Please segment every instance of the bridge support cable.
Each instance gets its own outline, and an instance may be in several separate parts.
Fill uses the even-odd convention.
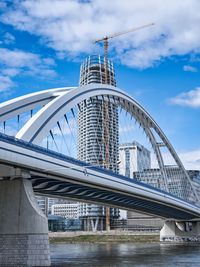
[[[169,166],[164,163],[164,161],[160,148],[161,148],[160,143],[158,143],[152,131],[148,129],[148,133],[151,139],[151,141],[154,145],[155,152],[157,155],[158,161],[160,168],[160,170],[164,179],[165,186],[165,190],[184,199],[189,200],[188,197],[189,192],[188,191],[188,187],[185,186],[187,183],[185,175],[178,165],[174,168],[173,165],[169,165]]]
[[[61,95],[66,92],[69,92],[72,87],[67,88],[67,87],[63,88],[60,88],[45,90],[25,95],[7,101],[2,103],[0,103],[0,123],[7,120],[14,118],[17,115],[31,110],[34,109],[39,106],[43,106],[43,105],[47,104],[60,95]]]
[[[121,106],[119,113],[119,145],[120,143],[119,152],[120,171],[122,174],[122,170],[125,170],[125,175],[130,177],[131,178],[132,178],[133,174],[128,171],[128,165],[130,166],[130,170],[137,170],[137,159],[136,155],[129,153],[130,152],[128,147],[136,140],[136,138],[133,133],[131,136],[130,132],[131,126],[130,122],[127,118],[127,113]],[[125,156],[123,152],[122,154],[121,152],[123,146],[125,146]],[[127,156],[127,160],[125,159],[124,161],[124,157],[126,158]],[[129,132],[129,136],[128,134]]]
[[[156,145],[159,150],[162,157],[163,158],[163,166],[167,177],[167,181],[169,190],[169,192],[180,197],[190,202],[194,202],[194,198],[196,198],[195,202],[197,203],[199,198],[197,194],[195,189],[194,189],[191,181],[184,167],[181,162],[175,154],[176,153],[171,153],[172,149],[165,143],[161,137],[161,134],[158,135],[158,131],[159,132],[157,128],[153,129],[150,129],[154,137],[156,134],[161,138],[162,142],[158,141],[157,137],[156,140]],[[170,161],[169,163],[165,162],[164,161],[166,161],[162,155],[167,156]],[[194,191],[194,194],[191,192]]]
[[[189,197],[188,186],[184,186],[190,182],[191,183],[190,179],[185,177],[185,175],[186,171],[185,171],[183,166],[177,165],[180,171],[179,172],[181,176],[184,181],[178,185],[179,184],[173,185],[176,187],[176,191],[169,190],[169,185],[171,182],[169,181],[173,178],[168,177],[162,155],[160,148],[162,143],[162,147],[167,147],[163,140],[160,143],[156,140],[154,135],[152,131],[153,128],[150,127],[148,118],[144,117],[142,113],[141,114],[135,110],[134,109],[134,113],[136,120],[140,121],[140,124],[143,129],[146,133],[152,145],[152,146],[157,158],[161,173],[162,173],[161,177],[162,177],[165,190],[169,191],[174,194],[177,195],[177,188],[179,192],[178,196],[185,199],[190,200],[191,200],[191,197]],[[184,187],[184,192],[181,192],[181,186],[182,188]],[[171,150],[169,150],[169,155],[171,152]],[[175,157],[175,154],[173,154],[173,157]],[[177,160],[176,158],[176,162],[180,162]],[[161,136],[159,132],[159,136]]]
[[[147,134],[149,138],[153,148],[156,154],[159,166],[162,173],[162,177],[165,178],[164,181],[165,186],[166,190],[171,192],[173,194],[177,195],[177,190],[179,191],[178,196],[182,198],[187,200],[191,200],[191,192],[189,193],[188,187],[191,182],[182,164],[180,164],[180,160],[177,160],[177,158],[175,154],[173,152],[173,156],[174,160],[178,163],[177,167],[179,170],[179,175],[183,178],[179,181],[183,180],[182,181],[179,185],[175,184],[174,183],[174,187],[177,189],[175,190],[174,191],[172,185],[170,191],[169,189],[169,185],[172,178],[168,175],[170,169],[168,169],[168,173],[166,172],[166,168],[164,163],[162,154],[160,150],[160,148],[165,147],[167,148],[167,146],[163,139],[162,142],[158,142],[155,137],[155,135],[152,130],[153,129],[154,131],[154,128],[148,126],[149,122],[146,118],[141,116],[138,111],[138,113],[134,115],[137,117],[140,122],[141,126]],[[159,137],[162,139],[161,135],[157,128],[155,126],[155,133],[159,133]],[[176,169],[176,179],[178,179],[178,173]],[[169,147],[168,153],[170,154],[172,150]],[[198,198],[196,194],[195,192],[195,194],[198,200]],[[173,172],[171,169],[171,173]]]
[[[158,163],[158,166],[162,173],[161,177],[159,178],[163,180],[162,183],[158,183],[157,187],[160,187],[161,185],[161,188],[166,190],[167,192],[167,181],[166,183],[167,178],[165,173],[164,170],[164,164],[162,158],[162,156],[156,145],[156,143],[155,139],[148,126],[148,121],[139,113],[137,109],[135,109],[129,105],[129,113],[134,117],[135,121],[135,128],[138,124],[141,134],[140,132],[140,136],[142,134],[151,146],[153,148],[153,152],[155,153]],[[148,167],[142,164],[144,167],[140,169],[144,169],[144,170]],[[147,174],[149,177],[151,174],[150,169]],[[126,110],[128,109],[126,105]],[[165,179],[162,178],[166,177],[165,178]],[[153,171],[152,174],[153,176]]]
[[[67,143],[65,139],[65,135],[64,134],[61,126],[59,121],[58,120],[57,124],[63,138],[63,140],[65,144],[67,149],[68,155],[70,155],[70,151]]]
[[[19,131],[20,127],[19,122],[20,124],[20,115],[18,113],[17,118],[17,131]]]
[[[5,122],[4,120],[3,122],[1,116],[0,117],[0,132],[4,132],[3,133],[11,136],[15,136],[20,130],[31,118],[32,115],[33,117],[33,111],[35,114],[39,110],[39,106],[38,108],[34,108],[36,109],[22,111],[21,109],[18,111],[17,109],[14,114],[16,116],[12,117],[6,116],[6,113],[4,117],[2,114],[2,117],[6,118]],[[18,113],[20,110],[21,110],[21,113]],[[1,115],[1,110],[0,109],[0,113]],[[9,111],[6,112],[9,113]],[[1,107],[1,103],[0,105]]]
[[[4,121],[3,124],[3,131],[5,135],[6,129],[6,121]]]
[[[52,136],[52,139],[54,143],[55,147],[57,151],[58,153],[59,151],[59,149],[57,144],[55,140],[54,133],[53,134],[52,130],[49,131],[51,138]]]
[[[70,142],[71,140],[73,141],[71,142],[70,143],[70,149],[69,149],[71,154],[69,155],[72,156],[74,152],[73,150],[72,152],[73,148],[73,143],[75,147],[77,143],[76,140],[76,139],[74,135],[73,130],[70,125],[70,124],[72,120],[69,120],[66,113],[65,115],[64,113],[64,117],[66,124],[66,130],[67,128],[68,127],[71,139],[70,138]]]

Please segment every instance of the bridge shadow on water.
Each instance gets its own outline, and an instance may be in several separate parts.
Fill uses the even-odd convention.
[[[69,267],[73,266],[96,267],[115,267],[136,266],[140,267],[151,266],[162,266],[171,267],[173,266],[196,267],[200,266],[200,246],[196,245],[177,245],[154,243],[148,243],[144,244],[138,243],[120,243],[94,244],[90,243],[74,244],[66,244],[51,244],[51,251],[52,267]]]

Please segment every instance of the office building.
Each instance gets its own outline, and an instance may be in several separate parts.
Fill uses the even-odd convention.
[[[133,173],[138,171],[142,172],[145,169],[149,169],[151,166],[151,156],[150,151],[136,141],[131,142],[133,143],[120,144],[119,149],[119,170],[120,174],[121,174],[128,177],[133,178]]]
[[[52,205],[51,210],[51,214],[63,217],[67,219],[78,219],[79,217],[79,203],[69,203],[65,204],[56,204]]]

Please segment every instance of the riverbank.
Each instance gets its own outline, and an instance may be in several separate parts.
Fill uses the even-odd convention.
[[[159,242],[159,232],[148,232],[140,231],[136,232],[120,231],[113,231],[105,232],[107,231],[99,232],[86,232],[79,231],[75,232],[59,232],[49,233],[50,243],[116,243],[129,242],[140,243],[146,242],[150,243]]]

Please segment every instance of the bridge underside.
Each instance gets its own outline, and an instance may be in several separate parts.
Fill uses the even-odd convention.
[[[127,195],[119,193],[92,187],[67,181],[60,181],[56,179],[49,178],[38,176],[31,176],[32,186],[35,193],[48,196],[66,198],[76,199],[76,200],[96,203],[104,205],[106,204],[110,206],[120,207],[125,209],[132,210],[137,210],[144,213],[149,214],[153,214],[159,217],[167,219],[186,220],[190,220],[195,219],[195,216],[177,208],[173,206],[167,206],[164,204],[140,197],[136,195]]]

